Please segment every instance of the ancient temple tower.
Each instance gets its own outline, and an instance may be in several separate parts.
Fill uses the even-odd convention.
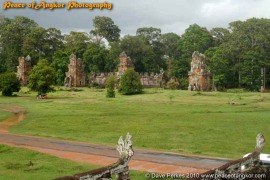
[[[207,65],[205,63],[205,55],[200,53],[197,51],[195,51],[192,55],[191,69],[188,74],[189,76],[189,85],[188,89],[191,90],[195,90],[208,91],[210,87],[210,74],[207,69]]]
[[[120,76],[129,68],[130,68],[134,69],[134,65],[130,58],[130,57],[127,56],[125,52],[122,52],[119,57],[120,63],[119,61],[118,69],[118,73],[116,73]]]
[[[22,86],[24,86],[28,84],[28,77],[29,73],[31,70],[31,58],[29,55],[25,58],[24,57],[20,57],[18,58],[19,64],[19,66],[17,66],[17,72],[16,74]]]
[[[68,87],[82,87],[86,85],[85,74],[84,70],[84,66],[81,59],[79,57],[77,60],[76,55],[72,54],[70,56],[70,62],[68,66],[68,72],[66,72],[66,76],[65,80],[64,85]]]

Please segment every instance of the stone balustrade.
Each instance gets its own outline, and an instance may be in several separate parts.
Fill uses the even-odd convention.
[[[54,179],[57,180],[106,180],[110,180],[112,179],[112,175],[115,175],[117,180],[130,180],[128,164],[130,160],[134,153],[133,149],[132,148],[132,136],[128,133],[124,141],[121,135],[120,139],[119,137],[117,148],[116,148],[120,155],[120,156],[119,160],[115,163],[108,166],[97,169],[90,171],[73,175],[74,176],[67,176]]]

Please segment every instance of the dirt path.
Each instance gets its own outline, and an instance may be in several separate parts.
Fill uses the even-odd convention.
[[[70,141],[39,137],[12,134],[8,133],[8,127],[15,125],[23,119],[25,115],[25,111],[21,108],[11,108],[14,115],[1,123],[0,124],[0,143],[16,147],[26,148],[62,158],[68,159],[79,162],[85,162],[104,166],[116,162],[119,156],[114,147],[89,143]],[[173,153],[167,153],[156,151],[151,151],[139,149],[135,149],[135,153],[129,165],[132,170],[144,171],[162,173],[200,173],[219,166],[229,161],[228,159],[214,158],[190,155],[186,155]]]
[[[24,108],[18,106],[7,104],[0,104],[0,110],[7,111],[13,113],[13,115],[9,118],[1,122],[0,123],[0,132],[7,133],[8,133],[8,129],[12,126],[14,126],[18,124],[18,123],[24,119],[26,112]]]

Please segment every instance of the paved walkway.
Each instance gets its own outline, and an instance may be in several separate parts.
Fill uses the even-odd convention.
[[[105,166],[113,163],[117,161],[119,157],[118,153],[114,147],[89,143],[62,140],[47,138],[12,134],[8,133],[8,127],[15,124],[17,118],[17,122],[22,120],[23,115],[17,112],[13,116],[0,124],[0,143],[11,146],[25,148],[48,154],[62,158],[68,159],[79,162],[85,162],[93,164]],[[129,165],[132,170],[162,173],[201,173],[220,166],[229,161],[228,159],[204,157],[200,156],[188,155],[173,153],[138,149],[134,148],[135,154],[132,158]]]
[[[12,134],[1,132],[0,135],[0,143],[12,146],[25,148],[30,149],[55,156],[80,162],[87,162],[92,164],[103,165],[108,165],[112,163],[116,162],[119,156],[117,152],[114,147],[89,143],[77,142],[61,140],[46,138]],[[200,173],[213,168],[220,166],[228,161],[228,159],[213,158],[198,156],[177,154],[175,153],[167,153],[156,151],[152,151],[139,149],[135,149],[135,154],[132,158],[130,164],[130,168],[134,170],[153,172],[162,173]]]

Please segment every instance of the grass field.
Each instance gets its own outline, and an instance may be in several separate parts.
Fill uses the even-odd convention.
[[[156,89],[146,89],[144,94],[129,96],[123,96],[116,93],[116,98],[111,99],[105,98],[106,90],[100,90],[84,88],[80,91],[75,92],[69,91],[58,91],[48,94],[49,99],[43,100],[37,100],[35,97],[36,93],[24,94],[18,94],[20,97],[0,97],[0,103],[10,103],[25,107],[27,111],[26,119],[16,126],[12,128],[10,132],[83,141],[115,145],[120,135],[125,135],[128,131],[133,135],[134,147],[139,148],[155,149],[165,151],[197,154],[213,156],[236,158],[253,150],[255,146],[255,137],[260,131],[265,135],[266,141],[270,139],[270,94],[252,93],[245,92],[237,93],[205,92],[200,93],[184,91],[179,91]],[[270,149],[270,143],[266,143],[265,150]],[[228,103],[232,101],[236,102],[234,106]]]
[[[0,122],[10,117],[12,114],[9,112],[4,111],[0,109]]]
[[[0,145],[0,180],[34,180],[38,179],[43,180],[47,180],[65,176],[71,175],[88,171],[94,169],[98,168],[98,166],[85,163],[78,163],[68,160],[60,159],[52,156],[46,155],[33,151],[19,148],[15,148],[3,145]],[[131,171],[130,173],[131,179],[138,180],[143,179],[145,173],[141,172]],[[30,159],[34,166],[29,166]]]
[[[7,180],[12,180],[17,179],[24,180],[37,179],[37,177],[41,177],[41,179],[51,179],[64,176],[70,175],[81,172],[88,171],[94,168],[97,168],[97,166],[87,164],[77,163],[67,160],[59,159],[52,156],[45,155],[40,153],[28,150],[17,148],[12,148],[4,145],[0,145],[0,179]],[[30,159],[34,165],[30,168],[29,164]]]

